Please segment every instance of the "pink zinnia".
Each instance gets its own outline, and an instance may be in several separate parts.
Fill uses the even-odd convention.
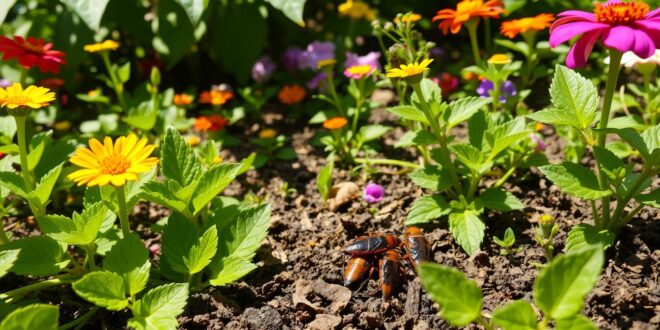
[[[565,11],[558,15],[558,20],[551,26],[550,44],[552,48],[577,36],[582,35],[575,43],[569,52],[566,63],[569,68],[584,67],[596,41],[601,40],[606,47],[622,52],[631,51],[641,58],[647,58],[654,54],[656,46],[660,46],[660,9],[650,10],[649,5],[639,1],[608,0],[605,4],[596,3],[594,13],[575,10]]]
[[[59,70],[60,65],[66,64],[65,58],[66,54],[60,51],[52,50],[53,43],[47,43],[42,39],[30,37],[25,39],[19,36],[15,36],[11,39],[0,35],[0,53],[3,53],[2,60],[8,60],[13,58],[17,58],[20,65],[27,69],[37,66],[43,73],[51,72],[57,74]]]

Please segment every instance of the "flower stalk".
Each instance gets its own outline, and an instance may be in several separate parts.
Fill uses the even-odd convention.
[[[119,211],[120,225],[122,231],[123,237],[127,237],[131,232],[130,227],[128,216],[128,212],[125,194],[125,189],[123,184],[122,186],[116,187],[116,192],[118,204]]]

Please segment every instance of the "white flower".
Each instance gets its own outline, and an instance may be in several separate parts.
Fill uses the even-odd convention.
[[[640,64],[651,64],[660,65],[660,49],[656,49],[655,53],[651,56],[645,59],[639,57],[631,51],[628,51],[624,53],[620,64],[628,68],[633,68]],[[605,64],[610,64],[610,57],[608,56],[604,61]]]

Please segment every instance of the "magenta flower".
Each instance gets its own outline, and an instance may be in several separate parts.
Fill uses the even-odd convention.
[[[374,68],[374,70],[381,70],[381,66],[379,62],[379,59],[381,55],[379,52],[371,52],[366,55],[362,56],[349,52],[346,52],[346,60],[344,64],[345,68],[349,69],[348,68],[356,66],[368,65]]]
[[[270,79],[276,68],[276,65],[268,55],[265,55],[260,58],[255,63],[252,68],[251,73],[253,79],[258,83],[265,83]]]
[[[381,201],[384,197],[385,192],[383,187],[377,184],[373,183],[368,183],[364,190],[363,196],[366,202],[369,203],[377,203]]]
[[[535,151],[538,152],[542,152],[546,150],[547,146],[543,140],[536,134],[535,133],[531,133],[529,136],[532,142],[535,147]]]
[[[575,10],[571,10],[560,13],[551,28],[549,41],[552,48],[581,34],[569,52],[566,62],[568,67],[575,68],[584,66],[596,42],[600,39],[606,47],[622,52],[631,51],[641,58],[648,58],[654,54],[656,46],[660,46],[660,9],[650,10],[649,5],[640,1],[632,1],[610,0],[605,3],[596,3],[594,13]]]

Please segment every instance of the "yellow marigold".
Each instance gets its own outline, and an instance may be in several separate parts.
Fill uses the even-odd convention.
[[[334,117],[326,120],[323,124],[323,127],[330,130],[335,130],[340,129],[345,126],[348,122],[346,118],[338,116],[339,117]]]
[[[376,16],[375,11],[370,8],[366,3],[359,1],[347,0],[347,1],[339,5],[338,9],[340,16],[344,16],[349,17],[354,20],[364,19],[369,21],[374,20]]]
[[[215,90],[205,91],[201,93],[199,99],[199,103],[206,104],[211,104],[215,106],[219,106],[224,104],[228,101],[233,98],[234,94],[230,91],[226,90]]]
[[[502,23],[500,30],[501,33],[508,38],[512,39],[521,33],[524,33],[531,30],[536,31],[540,31],[550,27],[555,19],[554,15],[545,13],[544,14],[540,14],[534,17],[531,17],[507,21]]]
[[[274,138],[277,134],[277,132],[273,129],[265,129],[259,132],[259,138],[264,139],[270,139]]]
[[[492,0],[485,2],[482,0],[463,0],[457,4],[456,9],[444,9],[437,12],[432,21],[441,21],[438,27],[442,30],[445,35],[449,33],[450,30],[453,35],[459,33],[463,25],[464,24],[473,19],[486,18],[492,18],[497,19],[502,14],[507,12],[503,8],[504,5],[502,1],[498,0]]]
[[[389,69],[386,75],[389,78],[406,78],[421,75],[428,69],[428,65],[434,60],[432,59],[425,59],[420,63],[416,62],[408,64],[403,64],[398,68]]]
[[[292,105],[299,102],[303,100],[306,95],[305,89],[298,85],[286,85],[279,91],[278,96],[279,100],[284,104],[288,105]]]
[[[418,21],[421,20],[422,16],[420,14],[412,13],[408,13],[401,16],[401,19],[397,18],[394,19],[394,23],[398,23],[397,24],[401,22],[406,23],[413,23]]]
[[[201,141],[199,137],[195,136],[190,136],[187,141],[189,145],[194,147],[195,146],[199,145]]]
[[[89,148],[85,147],[78,148],[70,160],[73,164],[83,168],[68,175],[69,179],[75,181],[78,185],[97,186],[105,186],[110,184],[116,187],[122,186],[128,181],[135,181],[141,173],[150,171],[158,162],[158,158],[150,156],[154,149],[154,145],[149,145],[146,138],[138,139],[137,135],[132,134],[120,137],[113,143],[111,137],[106,137],[103,144],[96,139],[89,139]]]
[[[14,83],[13,85],[6,88],[0,88],[0,106],[10,109],[15,109],[19,107],[28,107],[34,109],[38,109],[49,104],[51,102],[55,100],[55,93],[51,92],[48,88],[36,86],[30,86],[24,89],[20,83]]]
[[[184,107],[189,105],[192,104],[193,100],[193,96],[188,94],[182,93],[180,94],[176,94],[174,97],[173,101],[174,105],[178,106],[179,107]]]
[[[354,79],[360,79],[366,76],[369,76],[375,69],[372,65],[366,64],[364,65],[358,65],[352,66],[348,68],[344,71],[344,75],[349,78]]]
[[[91,53],[99,52],[104,51],[115,50],[119,47],[119,43],[113,40],[106,40],[100,43],[90,44],[84,46],[84,50]]]
[[[509,64],[511,63],[511,59],[508,55],[504,54],[494,54],[488,59],[488,63],[492,64],[501,65]]]
[[[323,60],[319,60],[317,63],[317,68],[319,69],[330,66],[334,65],[337,62],[336,59],[325,59]]]

